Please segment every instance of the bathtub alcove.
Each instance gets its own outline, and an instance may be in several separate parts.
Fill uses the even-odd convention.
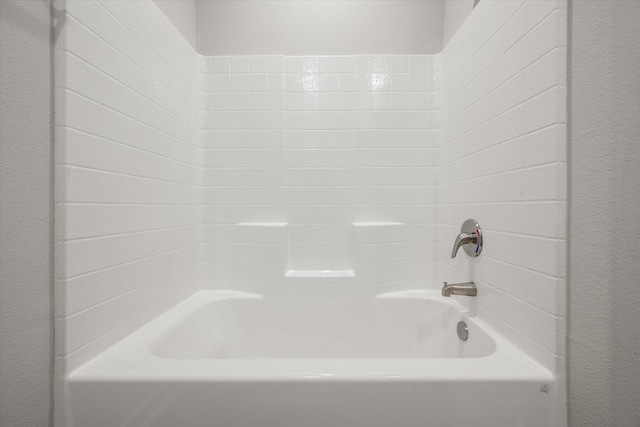
[[[436,52],[417,45],[402,51],[326,54],[269,52],[220,54],[198,53],[153,0],[56,0],[61,24],[55,47],[56,113],[56,425],[75,427],[224,427],[565,426],[564,334],[566,169],[566,0],[471,1],[467,18]],[[450,257],[452,243],[468,217],[482,224],[485,246],[479,258]],[[415,2],[401,0],[372,2],[401,14],[406,6],[447,13],[451,0]],[[256,8],[281,7],[361,7],[367,1],[309,2],[251,2]],[[442,282],[476,282],[478,297],[441,296]],[[232,9],[244,3],[218,0],[197,6],[203,15],[223,3]],[[468,325],[469,340],[460,340],[455,329],[461,320]]]
[[[553,425],[558,397],[553,375],[480,320],[470,317],[463,306],[443,300],[436,291],[402,291],[372,295],[365,291],[341,292],[312,287],[292,294],[285,286],[272,288],[262,294],[234,291],[200,291],[72,373],[69,384],[71,415],[77,424],[97,426],[245,426],[274,425],[283,426],[440,426]],[[454,332],[457,321],[465,320],[469,326],[469,339],[462,343]]]

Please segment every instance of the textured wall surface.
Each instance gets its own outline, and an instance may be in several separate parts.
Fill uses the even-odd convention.
[[[572,131],[571,152],[570,271],[568,342],[569,358],[569,403],[570,425],[574,427],[636,427],[640,421],[640,334],[636,325],[640,324],[640,251],[638,247],[640,232],[640,65],[640,2],[629,0],[614,1],[573,2],[571,78]]]
[[[10,427],[44,427],[50,424],[51,396],[51,273],[51,181],[50,82],[51,50],[49,2],[40,1],[2,0],[0,4],[0,263],[0,425]]]
[[[201,172],[198,163],[202,157],[198,144],[196,104],[198,77],[196,52],[151,0],[121,1],[67,0],[65,26],[56,46],[56,141],[56,228],[57,356],[68,372],[191,292],[196,285]]]
[[[336,55],[359,54],[427,54],[439,52],[442,48],[442,39],[444,0],[381,0],[371,1],[349,0],[308,0],[300,1],[278,0],[204,0],[197,3],[198,41],[198,51],[204,55]]]
[[[197,34],[196,17],[197,15],[196,0],[153,0],[156,4],[169,19],[191,45],[195,48],[197,41]]]
[[[442,117],[444,122],[438,174],[439,183],[438,254],[442,265],[438,269],[443,281],[475,280],[478,286],[477,312],[553,372],[561,372],[564,365],[566,161],[566,1],[538,0],[495,1],[483,0],[475,8],[442,53],[444,88]],[[486,244],[481,257],[472,260],[461,252],[454,261],[449,258],[453,241],[467,217],[476,219],[483,228]]]

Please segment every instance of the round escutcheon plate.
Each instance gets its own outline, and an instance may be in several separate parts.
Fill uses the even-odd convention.
[[[459,321],[457,324],[457,333],[460,340],[465,341],[468,339],[468,335],[469,335],[467,324],[463,321]]]

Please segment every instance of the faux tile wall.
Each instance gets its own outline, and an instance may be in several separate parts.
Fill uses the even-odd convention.
[[[354,284],[436,288],[440,281],[476,280],[480,296],[469,306],[551,370],[563,366],[565,261],[565,118],[566,6],[564,0],[481,1],[441,54],[426,56],[262,56],[200,57],[150,0],[67,0],[65,26],[56,43],[56,271],[57,355],[70,371],[200,286],[224,288],[259,285]],[[485,229],[486,245],[481,259],[448,258],[461,222],[472,216]]]
[[[55,4],[59,11],[66,9],[64,26],[56,44],[56,274],[57,357],[65,360],[68,372],[193,291],[197,285],[196,269],[201,203],[201,152],[196,131],[198,81],[196,53],[150,0],[118,1],[69,0]]]
[[[443,131],[438,172],[438,242],[439,274],[446,280],[475,280],[478,286],[477,312],[550,369],[561,372],[564,362],[566,179],[566,2],[562,0],[532,0],[496,1],[482,0],[442,53],[443,101]],[[452,244],[462,222],[468,218],[475,218],[483,228],[487,242],[480,258],[472,261],[461,252],[455,260],[449,259]]]
[[[211,240],[204,258],[208,265],[208,277],[214,285],[306,283],[313,277],[324,276],[324,282],[357,283],[385,283],[422,284],[433,275],[430,226],[433,222],[438,136],[437,106],[439,95],[431,70],[434,65],[428,56],[234,56],[203,58],[201,69],[208,73],[209,97],[203,97],[203,108],[211,112],[203,116],[209,166],[205,174],[205,202]]]

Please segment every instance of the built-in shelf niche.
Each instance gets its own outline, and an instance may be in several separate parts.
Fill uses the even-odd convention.
[[[343,225],[348,230],[339,235],[344,239],[339,243],[348,245],[348,250],[341,253],[345,259],[328,259],[326,265],[319,259],[312,260],[307,264],[317,266],[316,268],[305,268],[293,267],[292,259],[304,261],[304,254],[291,252],[300,249],[300,237],[292,243],[291,229],[298,226],[299,232],[305,231],[304,226],[290,224],[286,222],[245,222],[236,224],[234,260],[238,265],[238,275],[243,277],[249,273],[253,278],[248,280],[263,283],[275,283],[283,278],[287,278],[287,284],[298,279],[318,279],[329,282],[333,279],[341,279],[356,283],[378,283],[386,270],[385,264],[393,265],[394,250],[403,243],[401,236],[407,225],[401,222],[355,222]],[[327,225],[327,234],[331,233],[330,228],[335,226]],[[332,264],[341,266],[333,269]],[[247,259],[242,259],[245,252]],[[319,224],[321,231],[324,226]]]

